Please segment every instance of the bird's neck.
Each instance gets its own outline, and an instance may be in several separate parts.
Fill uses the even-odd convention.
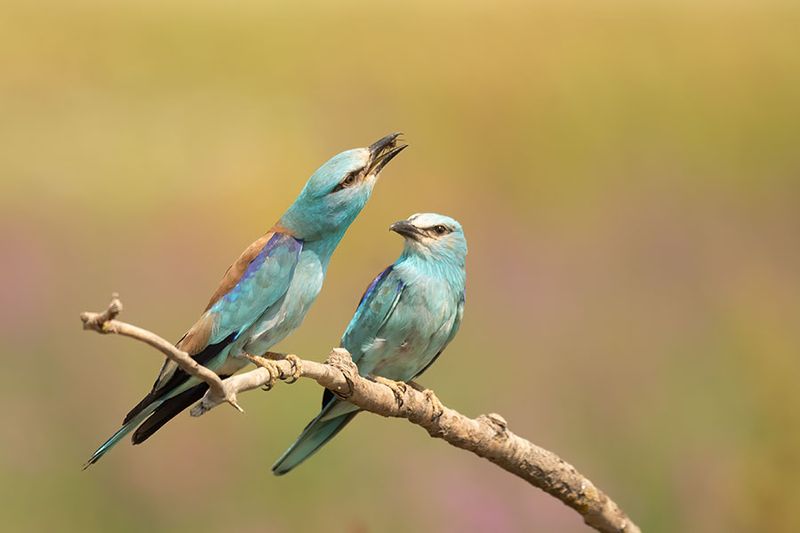
[[[294,236],[307,242],[330,239],[338,242],[346,230],[354,221],[364,206],[365,200],[355,203],[347,208],[335,208],[319,202],[311,202],[306,198],[304,193],[298,198],[281,217],[276,225],[284,228]]]
[[[452,258],[448,257],[438,257],[427,255],[422,255],[406,251],[401,256],[397,264],[401,271],[401,275],[405,275],[411,278],[423,278],[423,277],[446,280],[451,287],[458,293],[464,290],[466,275],[463,263],[459,262]]]
[[[279,220],[272,230],[290,234],[297,239],[303,241],[303,250],[314,252],[318,257],[325,269],[335,249],[338,245],[355,217],[355,215],[346,217],[335,217],[325,213],[316,214],[302,207],[302,203],[295,202]]]
[[[331,257],[334,251],[342,239],[347,228],[331,233],[328,233],[317,239],[304,241],[303,250],[312,252],[317,255],[323,267],[323,270],[326,270]]]

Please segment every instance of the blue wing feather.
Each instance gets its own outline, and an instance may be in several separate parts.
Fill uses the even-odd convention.
[[[361,299],[359,305],[342,338],[341,345],[351,353],[354,362],[358,361],[363,354],[364,347],[373,341],[377,333],[389,317],[396,306],[405,286],[391,265],[379,274],[368,287]]]
[[[251,262],[235,286],[212,306],[209,311],[215,315],[215,322],[211,343],[218,342],[232,334],[238,335],[248,329],[263,312],[279,300],[288,289],[303,246],[302,242],[289,235],[276,232],[260,252]]]
[[[462,292],[458,305],[455,318],[447,338],[438,353],[420,370],[415,375],[413,379],[415,379],[425,372],[439,357],[456,335],[460,327],[463,317],[465,301],[465,292]]]
[[[199,345],[194,356],[199,362],[215,370],[227,356],[231,343],[256,320],[267,309],[281,299],[288,289],[303,246],[302,242],[289,235],[276,232],[250,262],[241,277],[234,286],[211,306],[201,319],[211,326],[211,334],[207,336],[207,341]],[[94,463],[123,437],[135,428],[170,398],[192,387],[190,376],[179,369],[170,361],[166,361],[152,390],[126,417],[122,427],[93,454],[87,465]],[[137,443],[145,439],[179,411],[165,413],[165,418],[160,418],[151,426],[146,426],[146,432],[133,440]]]
[[[214,303],[204,316],[211,319],[212,330],[207,342],[197,347],[197,353],[191,354],[198,362],[215,370],[228,354],[225,348],[267,308],[280,298],[287,290],[302,248],[302,242],[286,234],[275,233],[267,242],[249,264],[239,280],[232,288]],[[126,416],[125,422],[130,420],[156,399],[162,399],[178,392],[179,388],[189,380],[189,375],[179,370],[176,363],[167,358],[152,389]]]
[[[374,341],[378,332],[391,315],[403,291],[404,285],[394,271],[393,266],[389,266],[374,279],[367,288],[342,338],[341,345],[349,351],[355,363],[364,355],[364,347]],[[332,392],[326,389],[323,394],[323,409],[316,418],[312,420],[297,440],[278,460],[272,468],[274,474],[281,475],[288,472],[313,454],[340,431],[358,413],[358,408],[349,403],[336,399]]]

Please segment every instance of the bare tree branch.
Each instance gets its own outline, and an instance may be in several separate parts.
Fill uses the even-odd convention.
[[[236,398],[228,395],[222,381],[216,373],[204,366],[199,364],[187,354],[156,334],[136,326],[119,321],[115,319],[122,310],[122,304],[115,292],[107,309],[101,313],[84,312],[80,315],[84,329],[89,329],[102,334],[117,334],[133,338],[149,345],[160,351],[187,373],[208,383],[210,389],[220,401],[229,403],[241,412],[244,410],[236,403]]]
[[[442,439],[456,447],[467,450],[494,463],[558,499],[579,513],[587,525],[601,532],[636,533],[641,531],[612,500],[572,466],[554,454],[511,432],[504,418],[497,414],[482,415],[473,419],[443,405],[431,390],[417,390],[414,385],[377,378],[373,380],[360,375],[348,352],[341,348],[335,348],[324,363],[302,360],[293,355],[270,353],[265,357],[247,356],[259,368],[221,380],[213,371],[196,362],[162,338],[144,329],[116,320],[122,306],[115,294],[108,309],[102,313],[82,313],[84,328],[103,333],[114,333],[137,339],[158,349],[185,371],[209,384],[209,391],[191,411],[192,416],[199,416],[222,403],[228,403],[242,411],[237,402],[238,393],[261,387],[271,388],[277,380],[292,382],[300,378],[311,379],[362,409],[386,417],[404,418],[423,428],[433,437]]]

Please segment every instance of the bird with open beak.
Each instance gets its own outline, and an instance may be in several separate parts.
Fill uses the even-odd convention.
[[[199,362],[225,378],[241,369],[249,363],[244,354],[262,355],[299,326],[321,290],[331,256],[348,228],[365,206],[383,168],[407,146],[398,143],[399,133],[393,133],[380,139],[368,147],[345,151],[328,160],[311,176],[295,201],[271,229],[247,248],[228,269],[199,319],[175,345]],[[120,429],[98,448],[85,466],[93,464],[133,429],[132,441],[135,445],[143,442],[172,418],[203,396],[208,386],[180,370],[175,363],[168,360],[164,364],[151,390],[126,416]]]

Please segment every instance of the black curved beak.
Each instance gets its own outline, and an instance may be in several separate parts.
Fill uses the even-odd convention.
[[[381,153],[386,149],[395,147],[398,137],[403,134],[400,132],[395,132],[384,137],[380,139],[371,145],[369,147],[370,154],[371,158],[374,158]]]
[[[375,175],[379,174],[383,167],[387,164],[408,145],[397,145],[397,141],[401,133],[395,132],[382,138],[370,145],[368,149],[370,153],[370,160],[368,166],[368,173]]]
[[[419,240],[422,233],[418,228],[406,220],[402,220],[392,224],[389,229],[405,237],[409,238],[413,240]]]

